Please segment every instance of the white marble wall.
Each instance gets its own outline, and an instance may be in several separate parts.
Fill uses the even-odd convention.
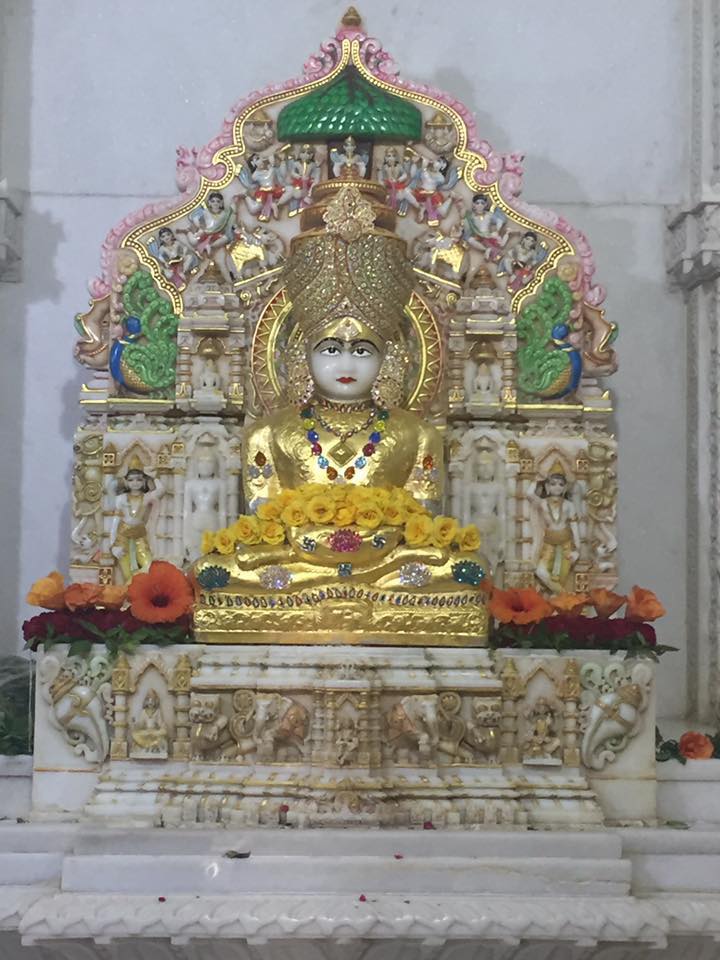
[[[449,0],[436,6],[416,0],[365,0],[359,5],[367,28],[395,53],[404,75],[448,89],[466,102],[478,118],[480,133],[500,149],[526,152],[526,198],[558,209],[587,232],[597,252],[598,278],[608,286],[608,312],[621,324],[618,425],[622,476],[621,545],[624,586],[638,581],[657,590],[670,609],[663,638],[683,646],[685,501],[684,314],[680,296],[666,291],[663,253],[664,207],[682,202],[686,171],[689,5],[683,0],[634,0],[631,16],[623,0],[554,0],[545,6],[524,0],[508,5]],[[78,417],[75,399],[80,376],[71,359],[72,316],[86,305],[85,279],[96,270],[99,244],[113,221],[149,198],[174,192],[174,149],[179,143],[200,145],[215,135],[230,104],[250,90],[299,72],[303,61],[334,28],[344,6],[298,0],[294,3],[216,5],[177,0],[172,4],[127,0],[121,6],[88,0],[10,0],[3,15],[13,29],[13,103],[21,105],[16,148],[27,154],[26,256],[24,283],[4,292],[3,391],[12,389],[15,407],[3,452],[1,520],[4,547],[20,557],[19,577],[0,583],[4,627],[0,641],[8,649],[16,644],[12,625],[28,613],[22,599],[26,584],[53,567],[67,565],[71,434]],[[661,712],[678,715],[684,706],[683,654],[661,667]],[[17,427],[21,419],[23,436],[21,475]]]

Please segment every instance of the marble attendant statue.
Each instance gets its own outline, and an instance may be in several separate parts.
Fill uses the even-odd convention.
[[[223,195],[218,191],[211,191],[208,195],[205,205],[201,205],[187,216],[191,226],[185,230],[187,241],[201,262],[197,277],[199,280],[213,261],[227,284],[232,285],[236,279],[233,270],[233,263],[228,251],[228,245],[235,239],[235,214],[233,209],[226,206]]]
[[[153,528],[158,504],[165,492],[164,486],[160,480],[154,479],[147,473],[138,459],[134,457],[124,477],[115,482],[115,511],[110,532],[111,552],[117,560],[123,579],[128,582],[135,573],[148,566],[153,558],[149,540],[148,530]]]
[[[354,177],[365,178],[369,156],[357,150],[356,140],[350,135],[344,140],[342,150],[334,149],[330,150],[330,160],[334,177],[350,179]]]
[[[562,463],[558,460],[553,464],[547,477],[536,484],[535,490],[529,490],[527,496],[534,510],[541,529],[541,543],[535,570],[535,574],[540,583],[553,593],[572,589],[570,576],[580,553],[580,533],[577,512],[570,495],[568,480]]]
[[[502,558],[502,547],[504,543],[505,503],[503,484],[498,480],[499,459],[480,442],[476,442],[466,464],[461,508],[458,512],[464,523],[475,523],[481,533],[484,551],[494,571]]]
[[[197,389],[203,391],[221,392],[222,388],[222,383],[220,375],[217,368],[217,362],[214,356],[209,355],[202,358],[202,367],[198,378]]]
[[[183,527],[183,540],[187,559],[194,559],[201,555],[201,544],[203,533],[207,530],[222,526],[227,522],[226,487],[220,472],[217,455],[211,446],[199,443],[197,456],[191,460],[189,474],[185,484]]]

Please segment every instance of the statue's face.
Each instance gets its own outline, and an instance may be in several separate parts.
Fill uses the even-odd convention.
[[[134,472],[129,472],[126,477],[126,484],[131,493],[143,492],[145,489],[145,479],[142,474]]]
[[[198,475],[202,479],[214,477],[216,466],[214,457],[203,456],[199,458],[197,465]]]
[[[309,362],[311,373],[319,393],[325,399],[341,402],[350,402],[370,398],[372,386],[379,372],[383,356],[377,345],[368,339],[357,339],[346,341],[333,337],[328,337],[319,341],[309,352]]]
[[[565,478],[559,475],[553,474],[546,480],[545,485],[547,494],[552,497],[563,497],[567,488],[567,482]]]

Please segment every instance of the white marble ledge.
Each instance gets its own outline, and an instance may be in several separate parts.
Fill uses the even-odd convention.
[[[259,944],[272,940],[384,940],[397,938],[428,946],[459,940],[499,940],[512,945],[527,940],[554,940],[589,946],[602,941],[629,941],[665,946],[670,925],[653,903],[627,898],[555,898],[469,897],[396,895],[370,892],[361,896],[250,896],[194,897],[171,895],[166,897],[116,896],[62,893],[34,902],[18,927],[24,944],[66,938],[105,941],[134,937],[167,939],[180,946],[196,939],[237,939]]]
[[[25,944],[158,939],[181,946],[208,940],[252,944],[292,941],[335,943],[368,939],[386,945],[405,943],[410,954],[422,944],[435,957],[441,946],[481,940],[509,944],[560,941],[577,947],[609,942],[662,947],[672,937],[720,938],[720,830],[622,829],[574,833],[540,832],[482,832],[266,829],[227,831],[105,828],[85,823],[0,824],[0,930],[17,931]],[[249,859],[226,858],[227,850],[250,853]]]
[[[657,814],[660,821],[685,823],[689,825],[703,825],[716,828],[720,827],[720,759],[708,759],[704,760],[688,760],[684,765],[674,759],[656,764],[657,788]]]

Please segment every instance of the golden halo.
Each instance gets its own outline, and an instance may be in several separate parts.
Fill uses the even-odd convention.
[[[263,310],[256,326],[251,347],[251,373],[258,400],[265,411],[270,411],[284,404],[285,376],[282,359],[301,338],[300,330],[291,320],[291,303],[284,287],[270,299]],[[414,292],[405,311],[409,329],[407,348],[411,359],[408,396],[403,404],[403,408],[417,412],[424,412],[429,408],[438,391],[442,380],[444,353],[440,329],[432,311],[420,295]]]

